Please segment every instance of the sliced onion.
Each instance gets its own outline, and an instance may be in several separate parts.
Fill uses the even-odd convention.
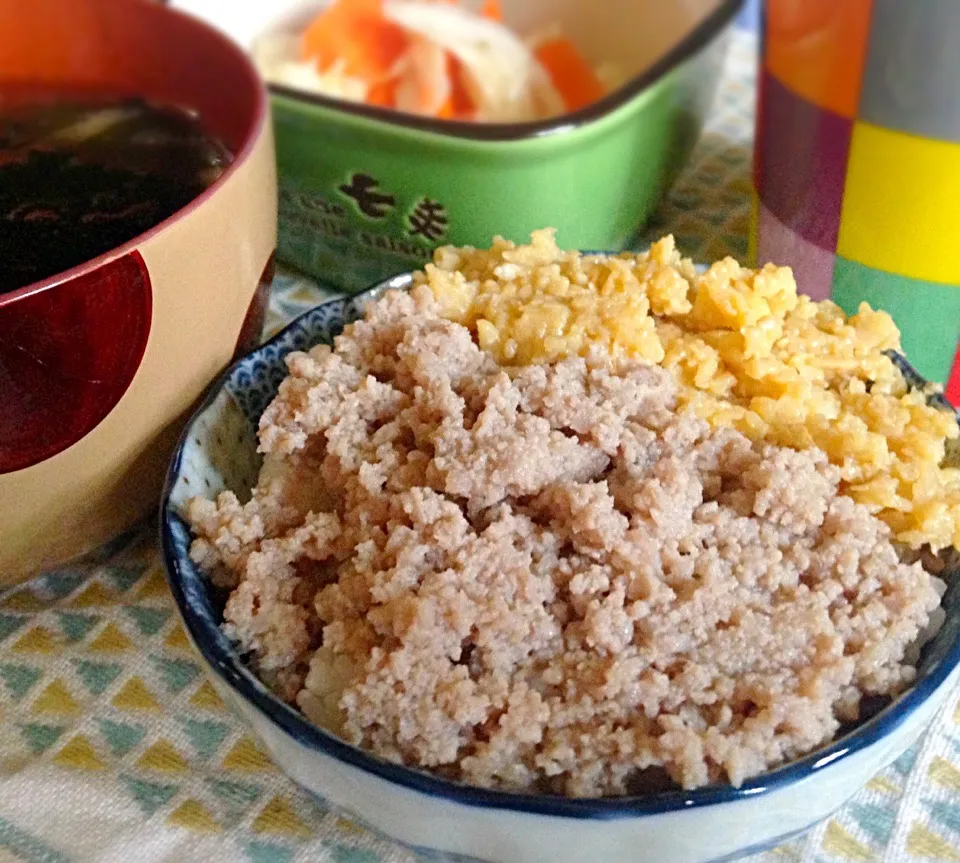
[[[409,32],[416,34],[455,56],[463,66],[465,84],[476,106],[478,120],[505,122],[526,120],[543,115],[545,105],[551,101],[552,84],[530,49],[521,39],[502,24],[478,16],[457,6],[445,4],[427,4],[413,0],[388,0],[383,7],[384,16]]]
[[[433,116],[437,115],[450,96],[452,87],[447,67],[447,53],[445,49],[433,41],[420,37],[414,37],[406,56],[407,62],[396,92],[396,106],[398,110]]]

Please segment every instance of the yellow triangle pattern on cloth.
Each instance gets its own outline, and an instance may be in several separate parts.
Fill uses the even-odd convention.
[[[19,638],[12,648],[13,652],[33,654],[51,654],[60,651],[62,647],[62,643],[58,636],[42,626],[36,626]]]
[[[750,218],[748,213],[744,213],[736,216],[727,222],[727,229],[735,233],[746,235],[749,230]]]
[[[102,770],[106,767],[103,762],[98,756],[89,740],[84,735],[78,735],[73,738],[54,756],[53,761],[59,765],[76,769],[89,770]]]
[[[867,783],[865,787],[866,789],[883,793],[888,793],[892,794],[899,793],[903,790],[888,778],[881,776],[876,776]]]
[[[697,223],[693,218],[683,217],[677,220],[674,227],[674,233],[690,235],[696,233],[696,227]]]
[[[180,623],[178,621],[164,641],[165,646],[176,649],[180,649],[192,651],[193,647]]]
[[[355,835],[361,835],[368,832],[367,830],[349,819],[342,817],[337,817],[336,822],[335,821],[337,829]]]
[[[160,569],[154,569],[150,574],[143,582],[137,592],[137,598],[142,599],[152,597],[170,597],[169,589],[165,577]]]
[[[40,694],[31,705],[31,711],[35,714],[73,714],[79,711],[79,706],[62,680],[55,678]]]
[[[155,712],[160,710],[160,705],[153,693],[147,688],[141,678],[133,676],[114,697],[111,703],[120,710],[131,711],[151,711]]]
[[[286,800],[278,796],[273,798],[264,808],[252,823],[252,830],[258,833],[268,833],[288,837],[304,837],[310,835],[310,830],[297,814]]]
[[[263,752],[252,738],[248,736],[243,736],[225,757],[222,763],[223,768],[249,772],[262,771],[271,771],[275,769],[267,754]]]
[[[109,623],[103,630],[88,646],[89,651],[97,653],[117,653],[127,651],[134,646],[132,640],[113,623]]]
[[[7,597],[2,604],[4,610],[30,613],[42,611],[47,608],[48,603],[29,590],[25,589],[21,589]]]
[[[0,772],[9,775],[18,772],[31,764],[33,760],[30,756],[18,755],[0,756]]]
[[[928,775],[934,782],[951,790],[956,791],[960,791],[960,772],[949,762],[941,756],[937,756],[932,761],[928,770]]]
[[[954,724],[960,724],[960,701],[959,699],[953,711],[952,717]]]
[[[722,260],[728,253],[728,248],[722,239],[716,237],[711,237],[701,251],[700,256],[701,260],[707,261]]]
[[[161,739],[149,747],[139,758],[136,763],[139,768],[171,773],[182,773],[188,771],[188,763],[174,747],[168,741]]]
[[[227,707],[211,683],[205,680],[191,697],[189,703],[196,707],[209,710],[222,711]]]
[[[71,600],[70,605],[75,608],[87,608],[111,605],[115,604],[116,600],[115,594],[107,589],[99,581],[94,581],[79,594]]]
[[[179,806],[168,817],[166,822],[172,825],[185,828],[198,832],[218,832],[222,830],[220,825],[206,808],[196,800],[188,799]]]
[[[859,842],[835,820],[831,819],[828,824],[823,837],[822,847],[827,852],[851,861],[870,861],[874,859],[874,854],[870,849]]]
[[[908,835],[906,844],[907,850],[911,855],[938,861],[960,861],[960,855],[949,842],[920,824],[915,824]]]
[[[295,302],[309,303],[311,306],[317,304],[317,296],[315,292],[305,287],[300,287],[291,293],[289,298]]]

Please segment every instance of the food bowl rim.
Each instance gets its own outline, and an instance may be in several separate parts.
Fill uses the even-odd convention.
[[[481,123],[430,118],[340,99],[273,83],[267,85],[270,93],[294,103],[319,107],[332,111],[376,121],[382,126],[433,133],[438,135],[481,142],[501,142],[526,140],[568,133],[612,113],[631,101],[710,44],[739,14],[747,0],[719,0],[718,6],[678,42],[652,64],[604,97],[580,109],[543,120],[505,123]]]
[[[170,500],[180,476],[184,450],[195,425],[226,387],[235,370],[298,330],[306,329],[309,321],[329,304],[359,305],[390,289],[408,289],[413,274],[404,273],[385,280],[359,294],[329,299],[294,319],[270,339],[232,364],[214,383],[184,429],[168,469],[160,505],[159,532],[167,579],[183,622],[207,665],[220,681],[256,710],[264,719],[305,747],[403,788],[467,806],[493,808],[525,814],[584,819],[613,819],[639,817],[740,801],[772,792],[822,774],[827,767],[835,767],[891,734],[944,683],[960,661],[960,629],[954,628],[953,644],[906,692],[871,718],[842,737],[801,758],[747,780],[739,788],[727,785],[619,797],[583,798],[523,794],[464,785],[385,760],[352,745],[310,722],[306,717],[269,691],[247,666],[221,630],[212,613],[199,615],[187,590],[191,583],[207,608],[211,609],[207,584],[197,569],[177,554],[173,527],[188,528]],[[922,379],[898,354],[896,361],[908,378]],[[946,621],[934,640],[948,629]]]

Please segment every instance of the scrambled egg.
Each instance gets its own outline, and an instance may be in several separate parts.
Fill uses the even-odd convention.
[[[910,392],[899,370],[883,351],[900,348],[900,334],[889,315],[863,306],[849,319],[837,305],[798,296],[790,268],[767,265],[754,271],[729,258],[716,263],[702,274],[676,251],[672,236],[663,238],[640,255],[587,256],[558,249],[552,229],[534,232],[530,246],[517,246],[498,237],[490,250],[444,247],[417,278],[431,287],[444,316],[470,327],[481,346],[506,365],[550,362],[601,345],[611,352],[643,358],[673,371],[682,386],[682,402],[711,425],[733,427],[752,439],[802,449],[818,447],[842,470],[843,491],[888,522],[898,540],[915,548],[960,547],[960,469],[944,466],[946,442],[958,437],[957,421],[950,413],[927,405],[923,393]]]

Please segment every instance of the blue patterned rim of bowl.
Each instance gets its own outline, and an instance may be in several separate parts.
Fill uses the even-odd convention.
[[[577,798],[513,793],[467,786],[386,761],[349,744],[309,722],[303,715],[274,695],[252,672],[220,628],[220,612],[214,607],[207,580],[189,558],[190,531],[170,499],[180,474],[185,446],[199,417],[207,410],[225,387],[233,396],[253,428],[287,372],[282,358],[289,352],[332,340],[348,322],[359,317],[365,304],[389,289],[407,289],[412,281],[410,273],[391,278],[359,295],[331,300],[298,317],[276,336],[232,365],[214,385],[184,431],[169,469],[160,509],[160,536],[169,585],[186,627],[210,668],[226,685],[297,742],[401,786],[466,805],[573,818],[607,819],[651,815],[680,809],[726,803],[764,793],[801,781],[873,744],[894,730],[945,681],[960,660],[960,578],[950,578],[942,602],[947,618],[936,636],[922,649],[915,684],[892,703],[854,729],[808,755],[743,783],[739,788],[720,786],[609,798]],[[901,355],[891,355],[912,387],[922,389],[927,384]],[[944,398],[934,395],[932,401],[953,412]]]

